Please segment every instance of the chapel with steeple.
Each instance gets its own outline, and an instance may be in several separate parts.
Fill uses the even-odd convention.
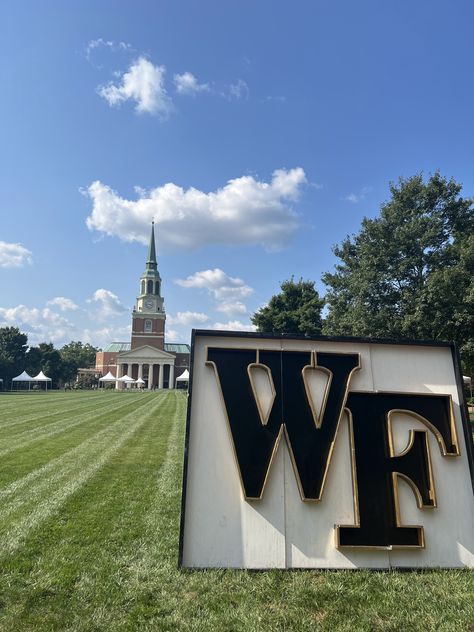
[[[139,292],[132,313],[132,321],[131,342],[112,342],[102,351],[97,353],[95,370],[103,376],[109,372],[118,378],[127,375],[135,380],[141,380],[146,388],[175,388],[176,379],[189,369],[190,345],[181,343],[167,343],[165,339],[165,329],[166,315],[162,290],[162,282],[157,263],[154,228],[154,222],[152,222],[149,246],[145,269],[139,280]]]

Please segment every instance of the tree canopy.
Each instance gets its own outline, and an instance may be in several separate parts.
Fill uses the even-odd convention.
[[[7,381],[14,377],[23,371],[25,367],[25,354],[27,346],[27,335],[20,332],[17,327],[2,327],[0,330],[0,377]]]
[[[252,317],[252,322],[260,332],[279,332],[297,334],[316,335],[321,333],[322,324],[321,313],[324,302],[319,296],[314,282],[301,279],[296,282],[293,277],[281,283],[281,292],[271,298],[268,304],[256,312]]]
[[[326,298],[329,309],[324,325],[324,333],[335,335],[350,335],[397,338],[456,340],[459,344],[466,370],[474,371],[474,346],[472,336],[474,324],[474,230],[473,200],[461,196],[461,185],[436,173],[424,182],[422,175],[416,175],[390,185],[391,199],[382,205],[379,216],[373,219],[365,218],[358,234],[345,239],[333,250],[339,260],[333,273],[323,274],[323,280],[329,289]]]
[[[27,346],[27,335],[23,333],[16,327],[0,327],[0,376],[5,382],[5,388],[11,379],[25,370],[33,377],[42,370],[52,380],[55,387],[66,382],[76,381],[77,369],[81,367],[90,367],[95,365],[95,355],[98,349],[88,343],[73,341],[65,345],[60,350],[56,349],[52,343],[40,343],[36,346]]]

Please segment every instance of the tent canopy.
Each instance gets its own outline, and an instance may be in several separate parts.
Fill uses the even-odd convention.
[[[24,370],[21,374],[13,378],[12,377],[12,381],[16,381],[20,382],[22,381],[24,382],[29,381],[33,381],[34,378],[33,378],[25,371]]]
[[[31,378],[32,380],[37,381],[51,381],[51,378],[48,377],[44,375],[43,371],[40,371],[35,377]]]
[[[115,382],[116,380],[115,376],[109,371],[106,375],[100,378],[99,381],[106,382],[110,381],[114,381]]]
[[[189,371],[186,369],[183,373],[183,374],[176,378],[176,381],[189,381]]]
[[[118,378],[118,382],[133,383],[136,381],[134,379],[127,375],[122,376],[124,377]]]

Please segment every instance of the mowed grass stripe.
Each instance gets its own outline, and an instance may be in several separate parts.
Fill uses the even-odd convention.
[[[18,409],[10,411],[6,411],[0,406],[0,436],[3,434],[10,436],[14,434],[14,428],[28,424],[32,424],[31,427],[34,427],[35,422],[45,419],[51,419],[56,416],[64,413],[65,407],[65,403],[63,399],[59,404],[52,399],[54,396],[47,396],[52,406],[46,407],[39,415],[37,410],[35,414],[21,415],[18,414]],[[102,395],[98,398],[97,396],[89,398],[82,397],[75,400],[74,402],[68,401],[67,409],[69,413],[86,408],[92,409],[105,402],[110,395]],[[19,428],[18,431],[21,431],[25,428]],[[79,405],[71,406],[74,404],[79,403]]]
[[[86,453],[96,445],[100,446],[104,436],[109,433],[112,427],[118,423],[128,423],[129,416],[128,411],[132,415],[142,408],[146,408],[151,402],[156,400],[156,395],[149,394],[145,400],[143,395],[133,401],[129,401],[126,406],[119,406],[121,399],[117,399],[117,407],[110,412],[97,415],[92,421],[94,426],[93,431],[88,427],[81,427],[81,433],[74,437],[69,434],[65,437],[57,438],[55,442],[46,445],[40,464],[33,468],[29,466],[36,450],[37,446],[18,455],[10,455],[10,464],[6,459],[2,459],[2,476],[12,471],[17,473],[19,469],[15,462],[18,457],[24,462],[24,469],[29,472],[20,477],[16,476],[8,485],[4,479],[4,485],[0,490],[0,513],[1,511],[1,503],[26,487],[30,487],[35,480],[61,468],[65,462],[75,461],[82,453]]]
[[[42,425],[30,430],[26,430],[15,436],[8,442],[8,446],[0,449],[0,457],[3,457],[11,452],[25,448],[33,443],[47,439],[49,440],[55,435],[69,431],[79,424],[90,422],[96,422],[98,409],[95,405],[93,408],[88,407],[86,411],[76,415],[70,415],[66,411],[63,413],[66,417],[53,422]],[[108,404],[100,407],[100,415],[105,415],[119,406],[116,398],[111,401],[107,401]],[[120,402],[120,408],[134,407],[134,403],[129,400],[125,400],[125,396]]]
[[[134,596],[124,590],[124,578],[128,576],[127,566],[135,557],[147,535],[147,524],[149,508],[156,496],[158,477],[166,456],[170,440],[170,430],[183,422],[182,412],[177,416],[177,403],[185,397],[181,394],[166,393],[156,396],[162,403],[156,414],[147,418],[96,473],[61,506],[55,515],[43,523],[40,530],[32,531],[23,547],[2,562],[3,571],[0,571],[0,586],[8,584],[8,599],[4,613],[3,630],[14,624],[24,630],[79,630],[120,629],[119,620],[128,618],[127,611]]]
[[[71,468],[77,468],[94,460],[95,456],[100,454],[110,441],[127,429],[132,421],[151,412],[151,415],[163,402],[151,394],[147,399],[130,405],[132,409],[125,415],[122,407],[116,409],[113,416],[107,416],[105,426],[93,433],[89,431],[86,439],[60,456],[49,461],[45,464],[11,483],[0,491],[0,530],[2,521],[7,516],[21,504],[34,500],[41,488],[49,486],[65,476],[68,477]],[[26,488],[26,492],[21,491]]]
[[[0,394],[0,425],[8,421],[9,416],[19,420],[25,419],[31,415],[37,416],[46,414],[57,409],[63,409],[65,405],[70,406],[78,402],[83,401],[86,403],[104,396],[105,392],[101,392],[79,391],[77,394],[58,392],[45,393],[40,395],[19,396],[19,395]]]
[[[2,544],[1,557],[10,554],[23,544],[29,532],[38,527],[61,507],[63,503],[101,469],[140,428],[149,421],[156,421],[156,413],[161,403],[160,398],[156,398],[144,411],[145,403],[106,430],[102,435],[100,441],[84,447],[83,451],[63,463],[60,469],[49,472],[47,476],[40,478],[19,496],[11,499],[3,505],[0,511],[0,540]]]
[[[51,439],[47,438],[33,443],[19,450],[10,453],[0,459],[0,489],[5,488],[15,481],[22,478],[46,465],[50,462],[89,439],[94,434],[107,427],[112,423],[130,412],[134,411],[136,407],[144,404],[152,398],[153,394],[129,394],[125,397],[118,393],[112,398],[116,403],[116,407],[106,412],[102,411],[90,415],[90,421],[79,424],[67,432],[61,433]]]

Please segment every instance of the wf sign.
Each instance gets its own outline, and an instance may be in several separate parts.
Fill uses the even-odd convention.
[[[471,484],[472,446],[467,420],[462,415],[461,390],[457,388],[453,349],[448,345],[397,345],[358,341],[298,340],[194,332],[193,367],[188,420],[181,537],[181,564],[192,567],[225,566],[254,568],[279,567],[309,567],[474,566],[474,498]]]

